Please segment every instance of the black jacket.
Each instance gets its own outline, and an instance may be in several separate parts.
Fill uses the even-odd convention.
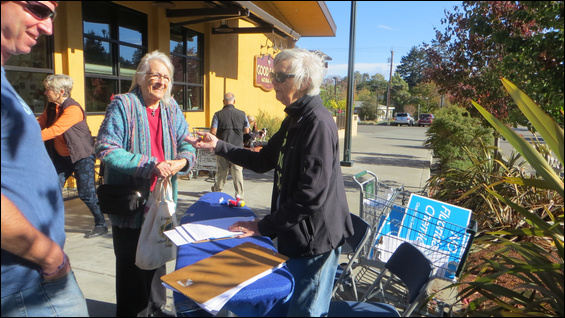
[[[219,140],[216,149],[216,154],[223,156],[234,163],[260,173],[275,169],[271,209],[271,214],[263,218],[259,223],[259,230],[262,235],[278,238],[278,251],[289,257],[298,257],[319,255],[332,250],[344,244],[346,238],[353,234],[353,230],[340,165],[337,126],[330,113],[323,105],[320,96],[304,96],[284,110],[288,115],[282,123],[279,130],[259,152],[235,147]],[[278,167],[279,156],[283,167]]]

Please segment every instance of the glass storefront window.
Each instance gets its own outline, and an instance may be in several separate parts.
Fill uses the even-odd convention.
[[[36,115],[42,113],[47,104],[47,100],[44,94],[43,80],[52,73],[29,72],[21,71],[10,71],[6,70],[6,76],[9,81],[17,92],[33,111]]]
[[[91,38],[84,38],[84,50],[85,72],[89,73],[100,74],[113,75],[114,73],[112,58],[111,46],[109,42],[104,42],[100,40]]]
[[[197,60],[188,59],[187,62],[187,66],[186,70],[187,76],[187,81],[191,83],[197,83],[201,84],[202,82],[201,66],[201,62]]]
[[[94,112],[105,112],[111,100],[111,96],[117,91],[117,81],[112,79],[90,77],[86,79],[85,86],[85,90],[86,98],[87,102],[90,102],[90,106],[89,111]]]
[[[44,92],[43,80],[49,75],[54,73],[53,66],[53,36],[47,36],[43,35],[38,38],[37,43],[31,50],[29,54],[13,55],[6,61],[4,67],[7,79],[21,97],[33,111],[37,115],[42,113],[47,103]]]
[[[125,46],[120,46],[120,68],[122,76],[127,76],[131,77],[134,75],[138,65],[143,57],[145,53],[142,49]]]
[[[182,110],[189,111],[196,110],[203,110],[203,74],[202,70],[203,64],[202,50],[203,36],[198,33],[183,27],[172,27],[170,33],[170,39],[171,59],[175,68],[174,77],[173,97],[176,99]]]
[[[85,93],[86,97],[85,106],[87,112],[104,112],[113,94],[119,94],[128,92],[131,85],[132,78],[140,61],[147,51],[147,15],[121,6],[111,2],[98,2],[83,1],[84,50],[85,62]]]

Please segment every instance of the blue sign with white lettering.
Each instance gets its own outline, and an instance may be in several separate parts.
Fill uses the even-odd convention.
[[[412,194],[407,207],[394,206],[387,218],[380,228],[375,246],[381,260],[386,261],[394,251],[402,242],[407,241],[418,247],[438,269],[443,268],[444,270],[435,274],[448,276],[455,274],[446,272],[449,262],[458,263],[463,255],[469,236],[466,231],[469,223],[472,211],[467,209],[418,195]]]

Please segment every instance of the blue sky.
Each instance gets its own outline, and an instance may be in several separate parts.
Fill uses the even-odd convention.
[[[379,73],[389,79],[391,50],[394,50],[393,63],[393,73],[401,58],[406,55],[413,46],[418,46],[424,42],[430,44],[435,37],[434,27],[443,32],[446,26],[441,24],[441,19],[445,17],[444,9],[454,13],[454,6],[460,6],[462,1],[357,1],[356,18],[355,59],[355,71],[372,75]],[[313,50],[321,50],[333,59],[329,61],[327,76],[348,76],[350,19],[351,15],[351,1],[326,1],[326,4],[337,27],[336,37],[301,37],[295,46]]]

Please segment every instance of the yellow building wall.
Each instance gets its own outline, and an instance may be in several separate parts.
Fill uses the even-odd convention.
[[[214,113],[222,108],[223,95],[228,92],[234,93],[236,100],[236,107],[251,115],[257,116],[260,109],[273,117],[284,118],[284,106],[276,100],[274,91],[266,92],[253,85],[255,56],[267,53],[273,55],[273,51],[260,47],[268,44],[268,38],[274,38],[276,35],[254,34],[211,34],[211,28],[219,26],[218,22],[200,24],[187,27],[204,35],[204,76],[203,111],[185,112],[185,117],[190,127],[209,127]],[[55,23],[55,48],[54,61],[55,73],[71,75],[74,81],[72,97],[84,107],[85,103],[85,88],[82,19],[82,5],[80,1],[62,1],[58,7],[58,17]],[[147,14],[148,24],[148,51],[159,50],[166,53],[170,52],[170,24],[171,20],[167,18],[165,9],[155,8],[150,1],[114,1],[120,5]],[[88,114],[87,122],[93,135],[96,136],[105,115]],[[229,20],[230,25],[237,27],[252,27],[253,25],[242,20]],[[178,9],[202,6],[199,2],[178,2]]]

